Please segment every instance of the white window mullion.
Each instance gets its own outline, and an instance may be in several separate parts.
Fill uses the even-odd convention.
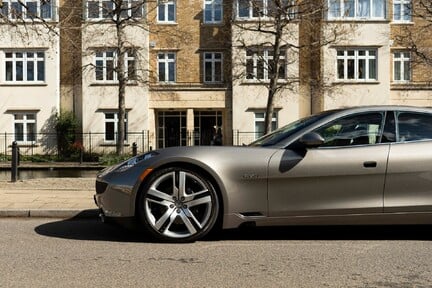
[[[22,67],[23,71],[23,81],[26,82],[28,78],[27,77],[27,66],[28,60],[27,53],[23,53],[23,63]]]

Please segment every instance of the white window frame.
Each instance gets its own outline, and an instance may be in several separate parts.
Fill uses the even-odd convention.
[[[374,82],[378,81],[378,49],[374,48],[348,48],[346,49],[336,49],[336,77],[337,81],[354,82]],[[359,73],[359,66],[360,61],[365,61],[365,69],[364,73],[365,77],[363,79]],[[349,78],[349,62],[354,62],[354,73],[353,78]],[[339,77],[339,62],[341,60],[343,61],[343,65],[344,71],[343,70],[344,77],[342,78]],[[374,63],[375,78],[370,78],[371,68],[371,59]],[[343,55],[339,55],[339,52],[343,52]],[[364,52],[364,55],[361,55],[361,52]],[[351,56],[349,53],[353,52]]]
[[[203,69],[204,73],[203,74],[204,82],[207,83],[219,83],[223,82],[223,53],[221,52],[204,52],[203,55],[203,65],[204,65]],[[209,80],[206,79],[207,73],[207,64],[210,64],[211,68],[211,79]],[[218,64],[220,67],[220,75],[215,74],[217,70],[216,67]]]
[[[245,77],[247,81],[269,81],[269,66],[270,62],[273,58],[273,56],[269,55],[269,52],[273,51],[273,48],[265,47],[250,47],[246,49],[246,65],[245,69],[246,69]],[[281,49],[281,53],[280,60],[285,72],[283,77],[278,77],[278,81],[286,80],[287,72],[286,49]],[[263,77],[258,79],[258,68],[260,59],[262,61],[263,69],[262,73]],[[248,73],[248,61],[252,61],[253,65],[253,69],[252,73]],[[254,54],[248,55],[248,51],[250,51]],[[258,54],[262,51],[262,56]]]
[[[94,21],[112,19],[113,17],[112,13],[108,12],[115,9],[115,2],[111,0],[86,0],[85,5],[85,11],[86,19],[90,21]],[[123,18],[130,18],[139,19],[143,17],[144,13],[144,1],[132,0],[124,0],[123,4],[127,5],[126,10],[122,11]],[[90,17],[89,9],[90,7],[89,2],[96,3],[97,7],[98,13],[97,17]],[[133,7],[137,7],[137,5],[141,5],[139,10],[134,9]],[[135,14],[136,11],[139,11],[138,15]],[[107,6],[103,6],[107,4]],[[107,9],[104,7],[108,7]]]
[[[4,78],[4,82],[10,84],[41,84],[45,83],[46,79],[46,67],[45,52],[40,50],[36,51],[4,51],[4,63],[3,68],[5,72]],[[17,79],[18,73],[17,67],[20,62],[22,66],[22,80]],[[31,70],[33,73],[33,79],[29,79],[29,73]],[[8,77],[9,65],[11,70],[11,78]],[[39,80],[39,73],[41,73],[42,79],[43,80]],[[38,67],[41,62],[44,67]],[[11,54],[11,57],[8,57],[8,54]],[[40,68],[42,71],[40,72]]]
[[[235,0],[235,14],[237,19],[244,20],[270,19],[269,13],[271,5],[273,0]],[[295,18],[297,11],[295,4],[296,0],[282,0],[287,5],[293,5],[289,12],[289,17]],[[245,2],[248,7],[248,15],[246,16],[240,15],[240,2]],[[257,12],[254,2],[256,2],[259,1],[262,9],[257,13],[260,15],[254,15],[254,12]]]
[[[37,131],[37,114],[33,112],[21,111],[23,112],[17,112],[13,114],[14,116],[13,130],[14,132],[14,140],[22,144],[32,144],[36,143]],[[18,133],[16,127],[17,124],[22,125],[22,140],[16,138]],[[33,131],[28,131],[28,126],[29,124],[33,124]],[[16,119],[18,115],[22,116],[23,119]],[[34,117],[29,117],[30,115]]]
[[[106,111],[108,112],[104,112],[104,142],[109,144],[112,143],[116,143],[118,132],[118,124],[119,120],[118,117],[118,113],[115,111]],[[107,124],[109,123],[113,123],[113,130],[114,128],[113,135],[114,139],[107,139],[107,134],[108,136],[107,129]],[[125,125],[125,129],[124,134],[125,132],[125,137],[124,142],[127,143],[128,139],[128,112],[126,112],[125,115],[125,121],[124,119]],[[113,118],[107,118],[108,114],[113,116]]]
[[[94,78],[94,82],[111,83],[118,83],[118,74],[116,70],[116,65],[118,60],[117,57],[117,52],[113,49],[109,49],[102,51],[96,51],[94,58],[95,73]],[[129,82],[135,80],[136,75],[136,59],[134,55],[136,55],[135,51],[131,50],[133,53],[126,52],[125,59],[125,66],[126,78]],[[108,74],[107,61],[113,61],[113,79],[107,79]],[[102,79],[98,79],[98,70],[101,66],[102,72]],[[132,73],[129,70],[129,65],[132,61],[132,66],[134,70]],[[102,66],[98,65],[98,61],[102,61]],[[135,77],[129,78],[130,74],[135,75]],[[112,52],[112,56],[107,55],[108,53],[111,54]],[[97,54],[103,54],[100,56]]]
[[[387,17],[387,0],[350,0],[354,2],[354,10],[348,10],[350,6],[347,4],[351,1],[349,0],[328,0],[328,7],[327,18],[330,20],[339,20],[343,19],[358,20],[385,20]],[[383,15],[378,15],[380,16],[373,15],[374,7],[378,1],[382,1],[381,3],[383,6],[381,11]],[[369,12],[368,15],[359,15],[361,12],[361,1],[369,2],[368,3]],[[332,3],[339,3],[338,6],[340,11],[335,15],[332,14]],[[346,15],[347,11],[352,11],[351,15]]]
[[[393,81],[399,83],[406,83],[411,81],[412,77],[411,72],[412,74],[411,63],[411,55],[409,51],[395,51],[391,54],[393,54]],[[400,65],[399,75],[397,75],[396,71],[396,65]],[[406,69],[407,67],[408,70],[408,74],[406,74]],[[405,63],[409,65],[406,67]],[[407,75],[409,77],[404,77]],[[395,78],[400,78],[398,79]]]
[[[160,52],[162,53],[158,53],[157,57],[159,58],[157,59],[158,65],[158,82],[161,83],[175,83],[176,81],[176,58],[177,56],[175,52]],[[161,77],[160,65],[163,65],[165,70],[163,75],[163,79],[162,81],[160,75]],[[170,73],[170,67],[173,67],[173,78],[175,79],[169,79]],[[169,56],[173,56],[172,58]],[[172,65],[169,64],[174,64]]]
[[[157,17],[157,22],[160,23],[176,23],[177,13],[177,8],[176,1],[174,0],[158,0]],[[169,13],[170,7],[173,7],[174,11],[174,19],[169,19]],[[162,15],[166,16],[162,19],[159,18],[160,16],[159,12],[161,8],[161,5],[164,11],[164,14]]]
[[[7,15],[8,19],[12,20],[16,20],[18,19],[26,21],[41,21],[41,19],[46,20],[55,20],[55,14],[56,0],[47,1],[46,3],[40,3],[43,1],[37,0],[20,0],[21,5],[18,0],[3,0],[3,6],[0,11],[3,15]],[[44,16],[44,12],[43,7],[44,5],[48,5],[44,7],[49,7],[49,17]],[[17,5],[17,7],[20,7],[18,13],[13,13],[14,11],[13,5]],[[28,9],[32,7],[35,8],[35,13],[31,13]]]
[[[265,117],[266,113],[263,109],[263,111],[255,111],[254,114],[254,130],[255,140],[264,135],[264,131],[258,131],[257,126],[257,124],[260,124],[265,125]],[[278,125],[278,114],[275,110],[273,113],[272,122],[272,130],[277,129]]]
[[[205,0],[204,3],[203,13],[204,15],[204,23],[207,24],[218,24],[222,23],[223,17],[223,0]],[[220,13],[220,19],[216,19],[216,17],[218,10]],[[211,13],[210,19],[207,19],[207,12]]]
[[[411,23],[412,21],[412,0],[393,0],[393,21],[397,23]],[[400,8],[399,13],[396,13],[396,6],[398,6],[399,4]],[[399,19],[395,18],[398,17]]]

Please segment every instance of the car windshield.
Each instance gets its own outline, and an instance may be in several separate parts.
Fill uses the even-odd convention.
[[[253,142],[248,145],[253,147],[260,146],[262,147],[267,146],[272,146],[296,133],[306,127],[327,116],[337,111],[332,109],[331,111],[327,111],[317,114],[312,115],[304,118],[302,118],[289,124],[274,131],[259,138]]]

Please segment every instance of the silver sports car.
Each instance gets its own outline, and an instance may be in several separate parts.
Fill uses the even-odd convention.
[[[135,217],[148,234],[162,241],[181,242],[194,241],[219,228],[235,228],[246,223],[259,226],[268,225],[409,224],[432,224],[432,109],[394,106],[372,106],[326,111],[294,122],[273,132],[244,147],[203,146],[199,147],[177,147],[149,152],[104,170],[97,176],[95,200],[103,215],[109,217]]]

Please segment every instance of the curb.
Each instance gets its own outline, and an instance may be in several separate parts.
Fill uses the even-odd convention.
[[[79,210],[40,210],[34,209],[36,210],[22,209],[12,209],[10,210],[0,210],[0,218],[31,218],[29,217],[36,218],[76,218],[74,219],[81,218],[98,218],[99,214],[99,209]]]

